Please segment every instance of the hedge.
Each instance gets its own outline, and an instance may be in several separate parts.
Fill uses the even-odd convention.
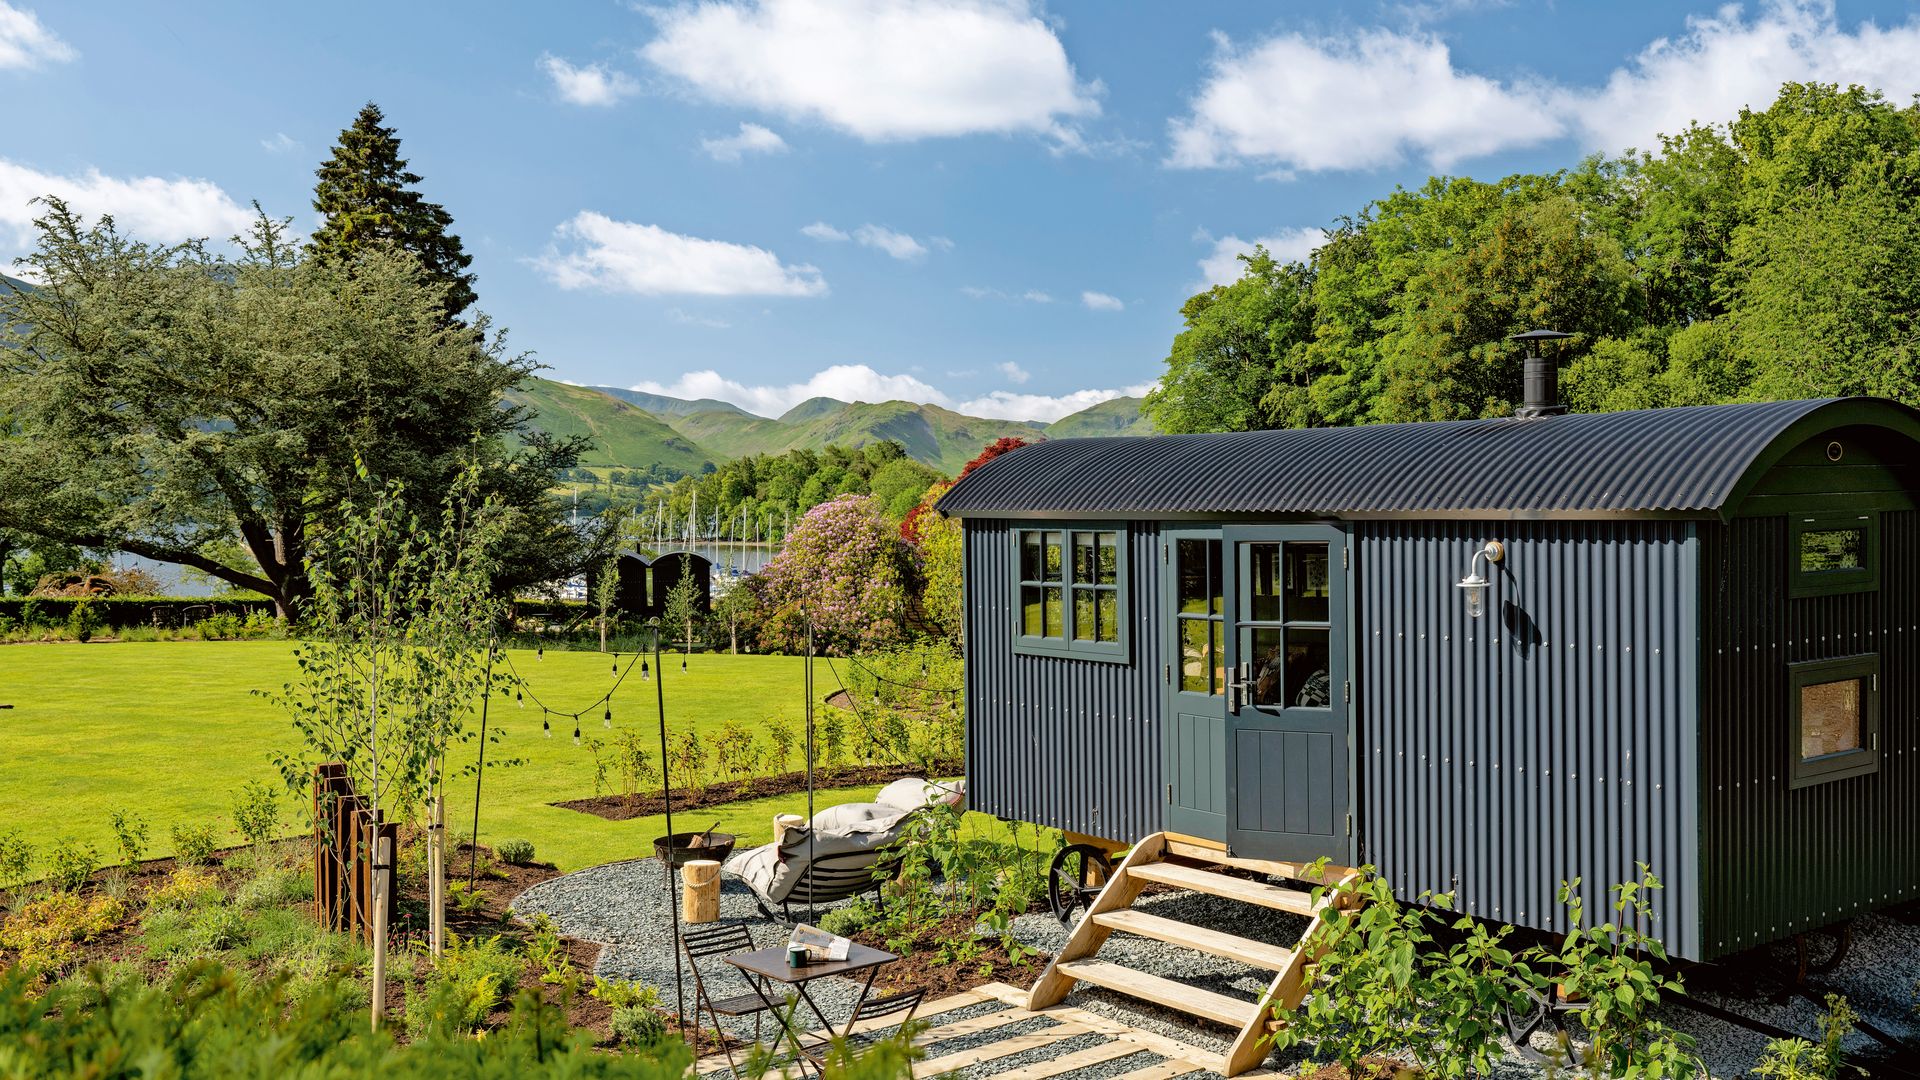
[[[257,612],[270,617],[276,613],[272,600],[259,597],[34,597],[0,596],[0,618],[14,626],[29,622],[41,626],[66,624],[74,606],[84,601],[90,604],[102,627],[115,629],[156,625],[155,616],[160,615],[159,625],[174,627],[190,625],[213,614],[229,614],[244,618]]]

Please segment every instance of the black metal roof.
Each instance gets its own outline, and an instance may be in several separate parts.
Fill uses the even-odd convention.
[[[938,504],[942,513],[966,517],[1044,516],[1161,518],[1216,515],[1513,517],[1726,516],[1777,457],[1824,430],[1858,424],[1887,426],[1920,443],[1920,412],[1887,399],[1842,398],[1685,407],[1621,412],[1211,434],[1065,439],[1037,443],[990,460],[954,486]]]

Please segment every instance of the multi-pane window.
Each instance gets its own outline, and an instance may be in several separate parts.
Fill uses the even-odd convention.
[[[1115,526],[1077,529],[1023,529],[1016,532],[1018,575],[1016,586],[1018,633],[1015,643],[1020,650],[1115,659],[1125,659],[1126,568],[1122,544],[1126,533]]]
[[[1789,665],[1793,730],[1790,787],[1797,788],[1877,771],[1879,763],[1878,655],[1871,654]]]
[[[1226,683],[1224,647],[1224,596],[1222,586],[1222,541],[1217,538],[1180,538],[1173,541],[1176,578],[1176,631],[1180,660],[1179,689],[1184,692],[1214,695],[1224,695]]]
[[[1790,517],[1789,594],[1794,597],[1825,595],[1872,590],[1878,587],[1878,516],[1870,513]]]

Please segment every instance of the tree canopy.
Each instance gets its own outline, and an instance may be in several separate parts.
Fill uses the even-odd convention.
[[[469,325],[446,320],[447,288],[406,251],[381,244],[340,259],[315,259],[285,238],[286,223],[262,216],[231,257],[195,242],[160,247],[126,237],[106,217],[90,225],[58,199],[49,198],[37,223],[38,247],[24,260],[38,286],[0,292],[0,396],[11,412],[0,438],[0,526],[48,542],[127,552],[189,567],[275,599],[285,614],[310,592],[304,562],[313,537],[362,492],[358,469],[419,496],[425,518],[462,469],[478,466],[482,496],[493,495],[508,518],[498,559],[503,587],[552,580],[583,564],[591,536],[569,531],[549,490],[555,469],[574,465],[580,447],[521,430],[524,412],[501,406],[501,394],[535,367],[527,358],[510,356],[482,316]],[[236,536],[246,556],[231,558]]]
[[[1865,88],[1788,83],[1770,107],[1662,139],[1659,151],[1590,159],[1567,171],[1509,176],[1496,182],[1437,176],[1415,190],[1398,189],[1336,223],[1307,261],[1283,263],[1261,248],[1245,256],[1242,276],[1188,299],[1163,378],[1144,408],[1168,432],[1314,426],[1509,415],[1521,393],[1520,350],[1507,336],[1544,326],[1577,335],[1561,346],[1564,399],[1575,409],[1592,411],[1725,401],[1875,393],[1920,405],[1915,377],[1920,313],[1920,105],[1897,106]]]
[[[458,318],[476,302],[474,275],[467,270],[473,260],[451,229],[452,215],[439,204],[429,202],[415,188],[424,178],[408,170],[395,129],[384,124],[384,114],[377,105],[369,101],[340,136],[327,159],[318,167],[313,207],[324,219],[309,241],[313,252],[323,260],[343,261],[374,245],[391,245],[414,255],[429,276],[443,285],[447,318]]]

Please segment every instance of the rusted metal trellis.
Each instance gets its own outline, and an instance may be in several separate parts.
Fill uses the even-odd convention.
[[[351,932],[371,943],[374,931],[374,884],[377,879],[375,857],[381,838],[387,839],[386,851],[398,853],[397,823],[377,822],[374,805],[356,791],[343,763],[329,762],[316,766],[314,787],[315,915],[321,925],[340,932]],[[387,912],[394,911],[394,874],[385,875]]]

